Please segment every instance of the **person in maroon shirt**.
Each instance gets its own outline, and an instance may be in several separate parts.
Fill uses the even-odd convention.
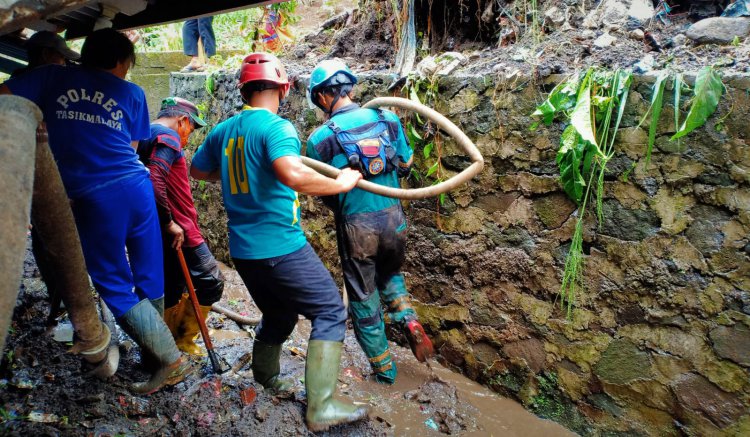
[[[164,250],[165,302],[164,320],[171,331],[180,350],[193,355],[201,355],[203,351],[193,342],[199,332],[199,326],[185,289],[186,285],[177,254],[177,249],[183,251],[199,302],[202,319],[206,319],[213,303],[218,301],[223,293],[224,281],[217,262],[208,248],[201,234],[188,178],[188,168],[183,149],[193,131],[206,125],[205,121],[200,118],[198,109],[192,102],[176,97],[164,98],[156,120],[150,126],[150,139],[139,143],[138,155],[149,170],[161,223]]]

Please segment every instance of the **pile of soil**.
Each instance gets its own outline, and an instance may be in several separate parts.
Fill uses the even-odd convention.
[[[426,56],[452,51],[463,53],[470,61],[454,74],[507,74],[517,71],[530,71],[542,78],[552,74],[569,73],[595,65],[607,68],[633,68],[640,61],[653,57],[648,69],[670,69],[676,71],[695,71],[706,65],[713,65],[725,72],[750,72],[750,48],[746,42],[736,45],[695,45],[683,35],[697,19],[703,18],[675,9],[673,15],[663,20],[655,17],[642,23],[630,22],[590,29],[584,23],[586,16],[595,6],[584,8],[575,0],[564,2],[569,5],[565,24],[555,24],[544,17],[545,12],[561,2],[539,1],[538,30],[532,31],[529,19],[524,24],[518,16],[509,21],[495,11],[491,18],[492,23],[503,22],[503,26],[488,27],[483,16],[475,6],[469,11],[466,1],[464,13],[459,16],[457,11],[447,10],[441,15],[457,15],[444,28],[442,35],[435,18],[441,16],[439,1],[417,2],[417,63]],[[388,71],[393,67],[398,45],[398,23],[390,1],[369,1],[366,10],[351,9],[328,21],[333,24],[302,37],[282,55],[301,74],[308,73],[319,60],[337,57],[343,59],[356,71]],[[605,33],[617,38],[610,46],[600,47],[593,43]],[[432,7],[429,36],[426,4]]]

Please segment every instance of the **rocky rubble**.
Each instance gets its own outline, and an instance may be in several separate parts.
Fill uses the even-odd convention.
[[[750,35],[750,17],[712,17],[700,21],[694,24],[686,31],[685,35],[698,44],[730,44],[736,41],[741,41]]]

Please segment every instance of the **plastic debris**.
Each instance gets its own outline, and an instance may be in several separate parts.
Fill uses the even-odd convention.
[[[20,389],[32,389],[38,384],[33,380],[32,380],[27,370],[22,369],[14,373],[14,374],[10,381],[10,385]]]
[[[350,368],[345,368],[342,373],[343,376],[353,379],[357,381],[363,381],[363,377],[361,375],[356,369],[349,367]]]
[[[728,6],[721,15],[723,17],[745,17],[750,16],[750,0],[737,0]]]
[[[429,419],[428,419],[424,422],[426,426],[434,430],[439,430],[439,427],[437,423],[431,418]]]
[[[28,414],[28,420],[32,422],[45,423],[55,423],[59,421],[59,417],[57,415],[50,413],[45,413],[38,411],[33,411]]]
[[[291,346],[287,349],[295,356],[299,356],[303,358],[305,358],[307,353],[300,348],[295,346]]]
[[[149,406],[149,402],[143,399],[137,398],[130,396],[120,395],[118,398],[118,403],[123,410],[125,414],[132,416],[137,416],[144,415],[148,412]]]
[[[240,398],[243,406],[247,406],[251,404],[256,400],[257,394],[256,390],[252,387],[248,387],[240,392]]]
[[[56,342],[67,343],[72,342],[74,338],[74,328],[69,321],[59,323],[54,329],[53,332],[53,338]]]

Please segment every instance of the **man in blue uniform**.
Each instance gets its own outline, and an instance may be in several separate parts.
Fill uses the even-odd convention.
[[[221,299],[225,281],[217,263],[201,234],[188,177],[188,170],[183,148],[194,130],[205,126],[206,122],[199,115],[198,108],[190,101],[176,97],[164,98],[156,120],[150,125],[150,139],[139,143],[138,154],[149,170],[162,229],[165,276],[165,304],[164,319],[171,331],[180,350],[193,355],[204,355],[194,341],[200,329],[194,310],[185,291],[186,283],[176,251],[182,249],[200,305],[200,317],[205,321],[213,303]]]
[[[144,92],[139,86],[123,80],[135,60],[133,44],[123,34],[111,29],[103,29],[93,33],[85,40],[81,53],[81,66],[42,66],[7,81],[0,89],[0,93],[13,93],[35,102],[42,110],[49,134],[49,144],[57,162],[64,185],[70,198],[88,271],[97,290],[122,327],[138,344],[156,366],[150,380],[133,386],[138,393],[149,393],[182,380],[190,369],[188,361],[183,358],[160,314],[163,309],[163,270],[160,232],[153,193],[147,170],[138,160],[135,150],[138,140],[149,137],[148,113]]]
[[[355,188],[350,192],[323,199],[335,214],[338,245],[355,333],[375,373],[376,381],[388,384],[394,383],[397,373],[387,342],[381,299],[387,307],[390,319],[401,326],[417,359],[422,362],[434,354],[432,344],[426,335],[410,303],[403,274],[399,271],[405,259],[407,221],[399,201]],[[307,143],[307,156],[340,168],[350,167],[362,172],[365,178],[371,182],[391,187],[399,187],[399,177],[408,175],[412,159],[412,152],[405,137],[398,117],[391,112],[373,109],[362,109],[351,100],[351,92],[357,78],[343,62],[336,60],[326,60],[318,64],[311,75],[308,96],[310,102],[324,111],[330,118],[325,124],[312,133]]]
[[[283,66],[275,56],[265,53],[252,53],[244,59],[241,68],[239,87],[246,105],[243,111],[214,127],[193,157],[191,175],[201,180],[221,180],[224,204],[228,218],[230,252],[237,270],[263,315],[256,332],[252,366],[254,378],[270,391],[285,391],[291,383],[279,378],[281,346],[295,328],[300,313],[311,321],[312,327],[307,353],[305,379],[307,398],[306,422],[311,431],[325,430],[332,425],[357,421],[367,416],[368,410],[334,399],[346,324],[346,312],[335,282],[307,241],[301,226],[297,191],[314,195],[333,195],[351,190],[362,177],[358,172],[346,170],[335,180],[324,177],[302,164],[299,155],[301,145],[293,124],[277,115],[279,104],[287,95],[290,84]]]

